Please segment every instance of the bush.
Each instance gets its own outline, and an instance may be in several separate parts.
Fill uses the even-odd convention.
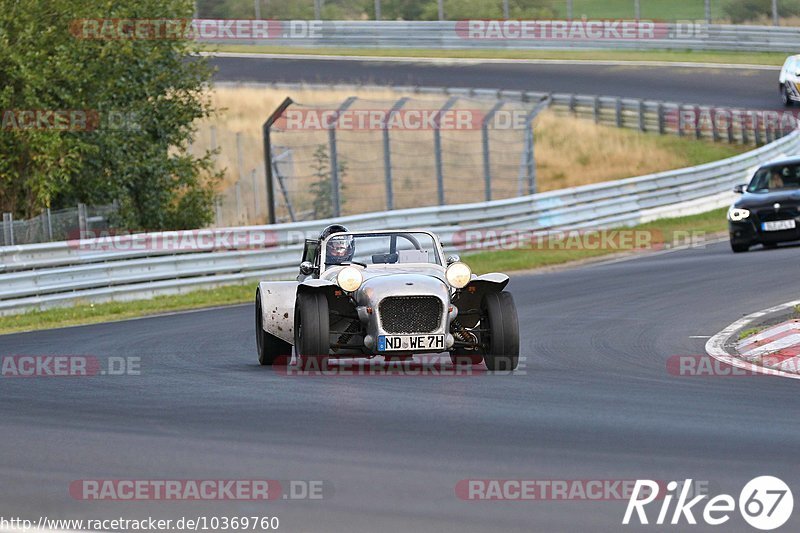
[[[723,7],[725,14],[730,18],[732,22],[738,24],[772,17],[772,0],[728,0]],[[780,17],[792,16],[800,14],[800,0],[779,0],[778,7]]]

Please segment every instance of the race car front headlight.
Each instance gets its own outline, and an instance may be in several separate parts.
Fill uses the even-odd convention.
[[[740,221],[749,217],[750,211],[746,209],[731,207],[728,212],[728,219],[732,221]]]
[[[455,262],[448,266],[446,270],[446,278],[450,285],[456,288],[462,288],[468,284],[471,278],[471,269],[465,263],[459,262]]]
[[[346,266],[337,274],[337,284],[344,290],[348,292],[352,292],[358,289],[361,285],[363,281],[363,277],[361,273],[357,268],[350,266]]]

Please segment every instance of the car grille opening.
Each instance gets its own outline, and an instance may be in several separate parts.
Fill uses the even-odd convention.
[[[758,220],[762,222],[788,220],[796,218],[799,212],[795,209],[790,210],[786,209],[781,209],[776,212],[773,208],[768,210],[761,210],[757,212]]]
[[[437,330],[441,324],[443,309],[442,301],[438,298],[433,296],[401,296],[384,298],[379,305],[379,315],[382,328],[388,333],[428,333]]]

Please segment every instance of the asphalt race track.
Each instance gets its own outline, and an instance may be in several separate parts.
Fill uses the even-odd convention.
[[[793,487],[800,487],[800,476],[794,456],[800,445],[800,424],[793,414],[798,392],[794,381],[768,377],[680,377],[666,372],[670,356],[702,353],[706,338],[742,315],[793,298],[800,257],[798,246],[733,255],[725,242],[720,244],[534,275],[514,275],[510,287],[519,308],[526,373],[512,376],[434,377],[307,377],[279,375],[256,364],[251,305],[105,324],[0,337],[0,355],[77,354],[141,358],[141,375],[62,378],[0,378],[2,453],[0,457],[0,516],[164,518],[205,515],[277,515],[283,531],[523,531],[753,531],[736,512],[724,527],[620,526],[626,501],[497,502],[459,500],[453,489],[461,479],[607,479],[704,480],[713,494],[737,494],[755,475],[776,474]],[[332,489],[322,501],[226,502],[97,502],[72,500],[67,490],[71,480],[88,479],[247,479],[324,480]],[[649,517],[654,520],[659,508],[651,507]]]
[[[357,83],[387,85],[406,85],[490,88],[642,98],[691,104],[725,106],[760,110],[781,109],[778,93],[778,68],[771,70],[750,70],[743,68],[699,68],[675,66],[611,66],[587,64],[541,64],[519,63],[442,64],[380,61],[214,57],[210,62],[219,69],[215,78],[220,81],[334,83]]]
[[[511,376],[329,377],[287,376],[256,364],[252,305],[0,337],[0,355],[80,355],[140,358],[140,375],[57,378],[0,378],[2,453],[0,457],[0,517],[103,518],[278,516],[281,531],[345,532],[402,531],[468,532],[505,531],[753,531],[736,512],[725,526],[621,526],[627,501],[463,501],[456,496],[455,485],[463,479],[612,480],[700,480],[713,494],[728,493],[736,499],[745,483],[757,475],[778,475],[792,487],[800,487],[794,452],[800,448],[800,424],[792,415],[797,393],[794,381],[763,377],[691,377],[669,374],[667,364],[673,356],[702,354],[706,338],[743,315],[794,298],[800,246],[733,256],[726,243],[539,274],[514,275],[510,287],[521,313],[523,371]],[[776,71],[671,67],[512,64],[440,65],[411,62],[214,58],[218,81],[333,82],[478,87],[641,97],[691,103],[770,109],[777,106]],[[324,480],[323,500],[252,502],[78,501],[69,495],[70,482],[83,479],[247,479]],[[647,508],[654,521],[659,503]]]

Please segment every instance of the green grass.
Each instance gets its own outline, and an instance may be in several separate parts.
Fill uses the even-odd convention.
[[[643,61],[712,63],[731,64],[752,64],[772,66],[782,66],[788,54],[769,52],[707,52],[687,50],[679,51],[628,51],[618,50],[573,51],[535,50],[463,50],[332,48],[285,47],[254,45],[219,45],[217,46],[201,46],[200,50],[221,52],[352,56],[395,57],[426,57],[488,59],[523,59],[586,60]]]
[[[757,327],[753,327],[753,328],[746,329],[740,332],[738,338],[740,341],[746,338],[756,334],[764,328]]]
[[[138,300],[126,302],[114,302],[94,304],[81,304],[70,307],[57,308],[40,311],[32,311],[24,314],[7,316],[0,318],[0,334],[104,322],[169,312],[243,303],[254,301],[256,283],[245,285],[236,285],[207,290],[193,291],[185,294],[160,296],[149,300]]]
[[[699,141],[691,137],[679,137],[672,135],[654,135],[656,145],[670,150],[681,155],[686,162],[684,166],[693,166],[729,158],[752,149],[752,147],[735,144],[715,143],[709,140],[705,140]]]
[[[629,252],[636,253],[636,246],[626,246],[624,241],[615,240],[616,245],[594,247],[593,241],[587,240],[588,246],[575,245],[573,241],[556,241],[524,247],[514,250],[500,250],[464,255],[463,259],[476,273],[503,272],[532,269],[563,264],[575,261],[583,261],[613,254]],[[691,243],[690,237],[698,239],[725,231],[727,226],[724,208],[697,215],[659,220],[626,229],[639,233],[650,243],[645,249],[661,249],[671,246]]]

